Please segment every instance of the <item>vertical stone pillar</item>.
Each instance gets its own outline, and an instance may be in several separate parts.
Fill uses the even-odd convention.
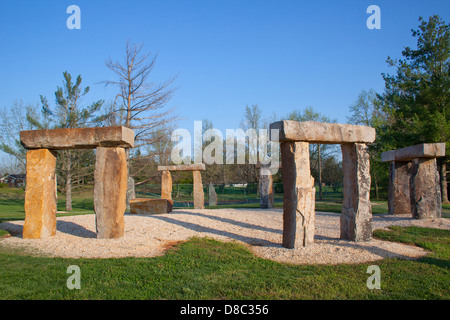
[[[392,161],[390,164],[389,178],[388,201],[388,206],[389,214],[411,214],[412,212],[410,198],[410,189],[411,167],[411,162],[407,161]]]
[[[261,166],[260,171],[259,181],[260,195],[260,207],[263,208],[272,208],[274,207],[273,198],[274,200],[273,189],[273,180],[272,175],[270,169]]]
[[[55,173],[56,159],[56,153],[46,149],[27,150],[26,161],[27,175],[25,197],[25,218],[23,230],[23,239],[41,239],[50,237],[56,235],[56,210],[57,206],[56,195],[56,177]]]
[[[197,209],[204,209],[204,195],[202,181],[201,172],[198,170],[194,170],[193,173],[193,188],[194,208]]]
[[[355,241],[370,241],[372,236],[372,212],[370,200],[370,167],[369,156],[366,144],[360,143],[347,143],[341,145],[343,159],[344,193],[341,218],[340,219],[340,238]]]
[[[172,200],[172,180],[170,171],[166,170],[164,171],[162,171],[161,182],[161,199],[165,199]]]
[[[217,204],[217,192],[216,194],[215,189],[212,183],[210,183],[209,186],[209,196],[208,198],[209,206],[216,206]]]
[[[314,180],[310,173],[309,148],[309,143],[305,142],[285,142],[281,144],[281,151],[284,192],[283,213],[283,235],[282,246],[288,248],[296,248],[302,246],[306,246],[314,242],[315,208],[315,195]]]
[[[126,157],[124,148],[106,147],[98,147],[96,151],[96,160],[94,176],[94,209],[96,216],[96,230],[98,239],[109,239],[122,237],[124,233],[124,213],[126,209],[127,173]]]
[[[417,219],[440,218],[442,209],[440,184],[439,181],[439,173],[437,169],[436,158],[419,158],[414,160],[411,171],[411,194],[410,192],[412,211],[412,216]]]

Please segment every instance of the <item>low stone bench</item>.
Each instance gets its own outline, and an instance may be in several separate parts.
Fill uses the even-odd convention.
[[[441,216],[442,205],[441,200],[441,193],[439,181],[439,174],[437,167],[436,158],[445,156],[445,143],[426,143],[384,152],[381,155],[381,162],[390,162],[389,177],[388,204],[388,209],[390,214],[410,214],[416,219],[436,218]]]
[[[138,198],[130,200],[130,214],[156,214],[171,213],[173,206],[173,201],[168,199],[158,199]]]

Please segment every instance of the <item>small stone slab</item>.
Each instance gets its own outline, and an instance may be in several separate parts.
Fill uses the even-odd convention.
[[[178,165],[162,166],[158,166],[158,171],[191,171],[206,170],[205,164],[203,163],[199,163],[195,164],[190,164]]]
[[[424,143],[395,150],[387,151],[381,154],[381,162],[404,161],[410,161],[417,158],[430,158],[445,157],[445,143]]]
[[[141,198],[137,198],[130,201],[130,214],[156,214],[171,213],[173,206],[173,201],[169,199],[155,199]]]
[[[115,147],[130,148],[134,147],[134,130],[121,126],[114,127],[83,128],[49,129],[22,131],[20,133],[20,141],[25,149],[40,149],[42,148],[54,150],[71,149],[91,149],[99,147]]]
[[[270,124],[270,129],[279,129],[279,142],[294,141],[303,141],[312,143],[329,144],[356,143],[371,143],[375,140],[376,134],[375,129],[371,127],[359,125],[342,124],[334,123],[326,123],[311,121],[300,122],[291,120],[283,120]]]

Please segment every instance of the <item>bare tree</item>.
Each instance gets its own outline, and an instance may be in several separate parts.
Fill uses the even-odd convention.
[[[109,80],[102,82],[107,86],[113,86],[117,88],[118,92],[114,102],[115,108],[113,112],[116,116],[120,118],[123,125],[135,131],[135,149],[150,144],[161,138],[156,133],[164,133],[162,129],[167,124],[178,119],[173,114],[174,109],[167,107],[167,103],[171,99],[176,88],[171,87],[176,77],[164,82],[157,84],[150,82],[150,76],[155,66],[157,59],[157,55],[152,55],[149,53],[143,53],[143,44],[126,42],[126,53],[124,61],[113,61],[110,57],[106,61],[106,66],[115,74],[115,80]],[[128,169],[130,178],[130,151],[127,148]],[[134,181],[129,179],[128,189],[134,188]],[[128,196],[127,201],[127,207],[130,199]]]
[[[25,130],[41,129],[47,126],[48,122],[41,113],[37,112],[38,105],[29,104],[25,105],[22,100],[16,100],[9,108],[5,108],[0,114],[0,150],[13,157],[17,160],[17,169],[22,172],[26,172],[26,151],[20,143],[20,131]]]
[[[176,119],[176,117],[172,116],[173,110],[166,108],[168,102],[176,89],[170,87],[177,77],[175,77],[159,84],[149,83],[149,77],[154,68],[158,56],[142,53],[143,44],[131,44],[128,40],[126,46],[126,56],[124,62],[114,61],[110,58],[106,61],[106,65],[115,75],[117,79],[115,81],[109,80],[104,82],[107,86],[112,85],[117,87],[119,91],[115,99],[115,104],[116,108],[113,112],[121,119],[124,126],[135,130],[136,148],[149,144],[155,141],[155,137],[154,132],[158,130],[163,125]]]

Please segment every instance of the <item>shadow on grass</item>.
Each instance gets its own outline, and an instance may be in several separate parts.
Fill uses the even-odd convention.
[[[438,259],[434,257],[425,257],[418,260],[418,262],[425,263],[425,264],[434,265],[443,268],[448,269],[446,270],[450,269],[450,261],[441,259]]]

